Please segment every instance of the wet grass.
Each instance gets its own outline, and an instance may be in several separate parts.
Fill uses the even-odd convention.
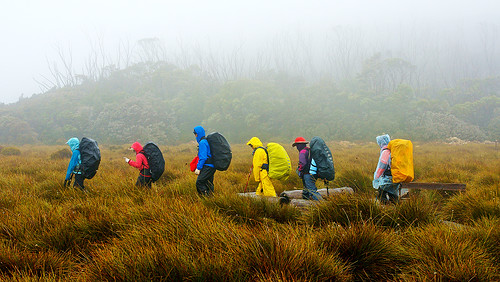
[[[415,144],[415,163],[417,182],[439,181],[468,184],[466,193],[441,193],[433,191],[412,192],[410,198],[396,205],[384,206],[375,201],[370,181],[380,152],[375,144],[343,145],[339,143],[329,143],[334,156],[337,179],[330,184],[336,187],[349,186],[356,189],[353,195],[336,195],[308,209],[300,209],[264,200],[236,196],[244,190],[254,191],[257,184],[252,179],[246,184],[252,155],[246,146],[236,145],[233,149],[233,164],[228,171],[215,173],[215,197],[204,199],[198,198],[195,186],[195,175],[189,171],[187,165],[197,151],[195,145],[188,144],[172,147],[162,147],[167,160],[165,175],[149,191],[134,186],[138,172],[124,163],[121,156],[133,157],[125,146],[102,146],[102,166],[94,179],[85,181],[88,192],[62,186],[68,159],[64,159],[61,146],[19,147],[20,155],[0,155],[0,281],[112,281],[170,281],[174,280],[273,281],[347,281],[383,280],[499,281],[500,249],[499,154],[492,145],[471,144],[460,146],[437,144]],[[293,174],[286,182],[273,181],[278,192],[302,187],[300,179]],[[293,164],[297,163],[297,152],[287,147]]]

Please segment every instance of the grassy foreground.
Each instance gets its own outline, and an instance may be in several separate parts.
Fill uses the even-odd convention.
[[[133,187],[138,172],[124,163],[122,156],[135,157],[123,146],[101,146],[102,160],[100,170],[94,179],[85,181],[88,193],[62,186],[68,160],[60,150],[68,146],[38,147],[22,147],[20,155],[0,155],[0,281],[51,281],[68,280],[97,281],[102,280],[137,281],[145,280],[302,281],[396,280],[401,281],[499,281],[500,273],[500,154],[494,145],[480,144],[455,145],[435,144],[415,144],[415,167],[417,180],[424,182],[456,182],[467,184],[467,192],[459,194],[424,191],[413,193],[411,198],[395,206],[382,206],[375,202],[371,179],[379,154],[376,144],[331,143],[337,174],[333,187],[349,186],[355,188],[356,194],[337,196],[307,210],[273,204],[266,201],[238,197],[235,193],[244,191],[251,160],[251,150],[243,145],[233,146],[233,161],[229,170],[215,174],[215,197],[200,200],[195,189],[195,175],[189,172],[187,165],[197,151],[194,144],[163,148],[167,163],[165,175],[149,191]],[[302,187],[296,175],[282,183],[274,181],[277,192]],[[286,146],[294,165],[297,161],[297,152]],[[255,189],[256,183],[250,180],[250,190]]]

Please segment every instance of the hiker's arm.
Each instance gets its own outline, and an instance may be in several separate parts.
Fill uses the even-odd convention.
[[[199,148],[198,155],[199,159],[197,167],[198,170],[200,170],[204,167],[203,166],[209,157],[209,153],[210,149],[209,145],[207,141],[203,141],[199,143]]]
[[[389,166],[390,152],[389,150],[384,150],[381,154],[374,177],[374,179],[378,179],[380,177],[384,174],[385,170],[387,170]]]
[[[260,177],[260,173],[262,168],[262,164],[267,163],[267,156],[264,150],[262,149],[257,149],[254,154],[253,161],[253,172],[255,180],[255,181],[259,182],[261,180]]]
[[[71,175],[71,174],[75,168],[78,164],[78,161],[79,151],[75,150],[73,153],[68,166],[66,175],[65,180],[69,180]]]
[[[304,150],[299,153],[299,158],[298,169],[299,175],[301,178],[304,173],[304,168],[307,164],[308,160],[308,155],[306,150]]]
[[[129,165],[138,169],[142,169],[143,167],[143,159],[146,157],[142,154],[137,154],[136,157],[136,161],[134,161],[130,160],[128,163]]]

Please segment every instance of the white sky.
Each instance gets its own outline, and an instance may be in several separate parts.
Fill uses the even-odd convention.
[[[72,49],[74,61],[85,58],[89,52],[89,42],[99,36],[103,37],[105,42],[111,46],[117,46],[119,40],[134,42],[144,38],[157,37],[165,41],[181,38],[186,41],[222,40],[235,43],[241,40],[262,38],[281,31],[299,29],[304,32],[341,25],[351,26],[394,25],[410,21],[444,23],[455,22],[465,25],[486,22],[500,23],[500,1],[494,0],[332,0],[312,0],[306,1],[284,0],[255,0],[251,1],[221,0],[196,1],[192,0],[84,0],[0,0],[0,103],[11,103],[17,101],[22,93],[26,97],[41,91],[34,78],[40,79],[41,75],[49,75],[47,60],[52,61],[56,59],[55,45]]]

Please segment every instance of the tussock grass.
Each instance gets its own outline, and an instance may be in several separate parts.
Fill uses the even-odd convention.
[[[48,275],[54,275],[55,277],[67,275],[77,266],[69,260],[67,254],[50,251],[40,252],[32,252],[28,250],[19,248],[7,242],[0,241],[0,274],[3,274],[4,278],[14,279],[21,273],[25,274],[21,276],[34,276],[36,277]]]
[[[402,280],[427,280],[450,281],[496,281],[500,278],[498,266],[493,259],[483,247],[479,246],[476,241],[468,239],[458,234],[447,226],[439,225],[430,225],[420,229],[411,230],[407,235],[405,241],[408,246],[407,252],[411,257],[411,267],[406,273],[401,276]]]
[[[319,248],[336,255],[342,259],[348,266],[349,271],[357,281],[374,280],[392,280],[407,264],[409,257],[402,248],[401,237],[391,231],[386,231],[379,228],[371,223],[365,224],[356,224],[345,228],[337,226],[330,226],[317,233],[316,235]]]
[[[482,217],[493,218],[500,218],[500,187],[495,188],[490,188],[478,190],[474,190],[461,194],[455,196],[449,199],[445,204],[443,208],[443,214],[446,219],[456,221],[462,223],[470,224],[477,220],[481,219]]]
[[[263,198],[257,198],[243,197],[233,194],[220,194],[214,197],[205,199],[204,202],[206,205],[215,209],[221,213],[229,216],[236,221],[249,224],[255,224],[264,222],[268,219],[271,219],[279,223],[291,223],[297,221],[302,213],[298,209],[291,205],[281,205],[277,202],[271,202]]]
[[[500,163],[499,156],[492,146],[473,144],[458,147],[439,144],[415,144],[415,163],[417,182],[437,181],[462,182],[468,184],[466,193],[442,194],[430,191],[412,192],[410,198],[395,205],[382,206],[375,201],[370,181],[380,152],[376,144],[348,144],[330,142],[334,157],[337,177],[332,186],[350,186],[356,189],[355,195],[336,195],[307,210],[299,210],[291,206],[280,206],[262,199],[243,198],[235,194],[244,191],[251,162],[251,151],[244,145],[233,145],[233,162],[228,171],[215,173],[215,192],[213,197],[203,199],[198,196],[195,186],[196,176],[188,170],[188,164],[196,153],[196,143],[162,148],[167,161],[165,175],[150,189],[134,187],[138,172],[124,163],[122,156],[134,157],[125,146],[101,146],[102,160],[99,172],[92,180],[85,180],[86,192],[62,185],[69,159],[51,159],[51,154],[68,146],[20,147],[21,155],[0,157],[0,281],[59,281],[76,280],[87,281],[120,280],[130,281],[149,280],[305,281],[400,280],[498,280],[499,236],[498,206]],[[277,192],[303,188],[300,180],[294,173],[286,182],[273,181]],[[294,167],[297,162],[298,153],[287,145]],[[250,178],[247,191],[254,191],[257,184]],[[438,223],[440,219],[451,221],[450,226]]]
[[[304,215],[304,220],[307,224],[315,226],[326,226],[332,224],[338,224],[344,226],[348,226],[355,223],[367,221],[375,221],[379,220],[384,216],[383,209],[379,204],[375,202],[373,198],[365,194],[342,194],[328,199],[315,206],[311,207],[308,213]]]
[[[257,273],[257,277],[261,280],[266,280],[277,279],[280,281],[308,281],[312,280],[325,281],[347,281],[352,278],[345,263],[340,260],[338,256],[320,250],[313,244],[313,240],[307,240],[315,235],[309,230],[300,229],[291,227],[280,227],[269,232],[259,232],[252,241],[246,247],[247,253],[242,261],[247,268],[249,268],[250,272]]]

